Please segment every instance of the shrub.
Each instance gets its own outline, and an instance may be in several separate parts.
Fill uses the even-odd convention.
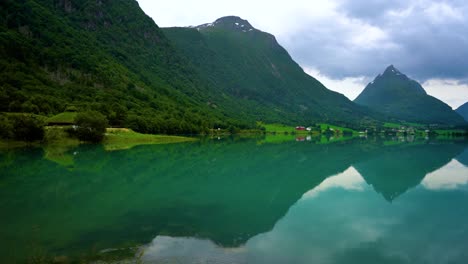
[[[95,142],[96,143],[102,141],[108,125],[108,122],[105,116],[98,112],[94,111],[90,111],[86,112],[79,113],[76,117],[75,121],[77,127],[75,132],[78,139],[84,141]]]
[[[0,138],[6,139],[10,139],[13,138],[13,125],[11,121],[5,116],[4,115],[0,115]]]
[[[67,106],[65,110],[65,112],[77,112],[78,110],[79,109],[75,106],[71,105],[72,106]]]
[[[13,124],[14,130],[14,138],[17,140],[27,141],[30,142],[44,139],[45,132],[44,125],[44,121],[37,118],[31,115],[15,115]]]

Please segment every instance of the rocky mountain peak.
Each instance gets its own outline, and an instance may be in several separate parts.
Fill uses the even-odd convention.
[[[197,28],[202,29],[200,28],[218,27],[233,30],[247,32],[254,31],[255,29],[248,21],[241,18],[237,16],[227,16],[218,19],[212,23],[209,23],[198,26]]]

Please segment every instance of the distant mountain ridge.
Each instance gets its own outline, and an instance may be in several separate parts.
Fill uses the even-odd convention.
[[[466,122],[449,106],[443,102],[427,94],[423,87],[417,82],[411,79],[391,65],[383,73],[377,76],[373,82],[369,83],[363,91],[354,101],[359,104],[370,108],[398,121],[416,122],[427,124],[462,125]]]

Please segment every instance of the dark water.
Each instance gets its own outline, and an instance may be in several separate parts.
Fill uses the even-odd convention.
[[[128,150],[108,152],[101,146],[83,146],[72,149],[28,149],[0,152],[0,263],[33,262],[91,262],[100,260],[110,262],[123,260],[141,263],[468,263],[468,144],[464,141],[416,141],[409,143],[360,139],[329,144],[302,142],[267,143],[263,140],[227,140],[158,146],[141,146]]]

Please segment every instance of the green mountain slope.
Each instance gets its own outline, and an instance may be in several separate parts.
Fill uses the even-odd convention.
[[[285,119],[288,123],[322,121],[332,121],[342,123],[354,123],[362,121],[367,114],[365,109],[357,106],[342,95],[327,89],[318,81],[305,73],[299,65],[295,63],[285,49],[278,44],[274,36],[256,29],[247,21],[235,16],[221,18],[212,23],[206,24],[193,28],[164,28],[164,32],[199,70],[200,74],[224,97],[234,97],[237,103],[243,107],[237,111],[253,114],[257,120],[272,122]]]
[[[459,115],[461,115],[468,123],[468,102],[464,104],[455,110]]]
[[[277,42],[273,36],[255,29],[248,22],[235,17],[229,17],[218,20],[214,26],[204,25],[197,28],[167,29],[163,32],[140,8],[135,0],[103,1],[80,0],[74,1],[35,0],[21,1],[7,0],[0,2],[0,112],[27,112],[51,116],[61,112],[68,106],[73,105],[83,110],[96,110],[106,115],[112,125],[129,127],[137,131],[153,133],[200,133],[212,128],[223,127],[252,128],[259,121],[294,124],[321,121],[351,124],[368,121],[366,110],[356,105],[340,94],[330,91],[300,68]]]
[[[222,107],[210,107],[211,96],[217,96],[199,76],[195,68],[190,62],[183,58],[153,21],[143,13],[136,1],[92,1],[88,0],[70,1],[37,0],[21,1],[7,1],[0,2],[0,112],[31,112],[39,114],[50,115],[61,112],[70,104],[76,105],[80,108],[97,110],[107,115],[112,124],[129,126],[139,131],[161,133],[180,133],[199,132],[209,128],[233,124],[241,127],[256,124],[227,115]]]
[[[429,124],[459,125],[464,124],[464,120],[446,104],[439,100],[427,94],[420,84],[400,72],[393,65],[388,67],[382,75],[377,76],[375,80],[369,84],[364,90],[355,100],[356,103],[367,107],[401,121],[419,122]]]

